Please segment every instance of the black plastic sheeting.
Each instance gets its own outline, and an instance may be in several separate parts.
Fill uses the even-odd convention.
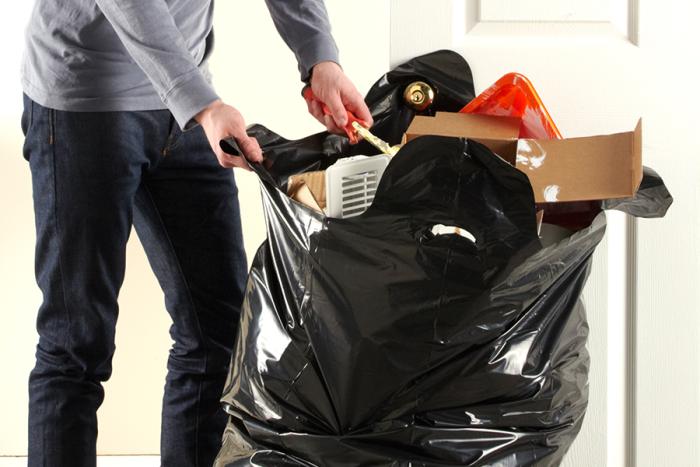
[[[268,159],[254,168],[261,182],[268,237],[255,256],[250,273],[231,370],[222,401],[230,419],[215,466],[557,466],[580,429],[586,409],[589,357],[585,346],[589,330],[580,296],[591,268],[591,256],[605,232],[605,213],[598,214],[589,225],[557,243],[544,248],[537,236],[533,192],[526,176],[478,143],[470,140],[428,136],[411,141],[393,158],[382,179],[372,206],[361,216],[344,220],[325,217],[288,198],[283,186],[289,174],[326,167],[342,154],[372,153],[368,146],[350,147],[344,138],[324,133],[290,142],[259,125],[253,129]],[[418,78],[429,82],[439,91],[432,110],[458,110],[475,95],[467,62],[454,52],[441,51],[411,60],[380,79],[366,97],[377,123],[375,133],[392,143],[399,142],[414,113],[400,99],[406,85]],[[673,200],[659,177],[648,169],[637,197],[603,204],[642,217],[662,217]],[[474,235],[475,241],[456,234],[433,235],[433,225],[458,226]]]

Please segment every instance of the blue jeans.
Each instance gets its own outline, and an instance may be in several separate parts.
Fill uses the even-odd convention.
[[[22,125],[25,136],[24,154],[31,168],[37,237],[36,252],[36,278],[44,298],[36,319],[39,336],[35,366],[29,378],[29,467],[79,467],[96,465],[97,410],[104,398],[102,383],[110,377],[118,308],[117,297],[124,278],[126,245],[133,223],[165,296],[166,308],[172,319],[170,331],[174,343],[170,352],[162,411],[161,456],[164,467],[211,467],[218,450],[227,418],[219,405],[237,327],[247,268],[243,245],[236,185],[232,171],[219,166],[200,127],[182,133],[168,111],[110,112],[66,112],[43,107],[25,96]]]

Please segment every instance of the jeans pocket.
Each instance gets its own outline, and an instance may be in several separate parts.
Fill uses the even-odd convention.
[[[23,112],[21,118],[21,128],[25,138],[22,151],[23,156],[25,160],[30,161],[30,156],[33,136],[31,132],[32,130],[34,119],[34,102],[25,94],[23,94]]]
[[[178,146],[182,132],[178,124],[172,115],[170,116],[168,137],[165,145],[162,151],[162,155],[166,156],[174,149]]]
[[[24,107],[21,119],[21,125],[25,138],[23,148],[23,155],[26,160],[30,161],[30,155],[35,152],[45,150],[48,142],[48,146],[53,146],[55,142],[56,132],[56,120],[58,112],[57,110],[45,107],[33,100],[24,94]]]
[[[26,137],[33,120],[33,101],[25,94],[23,94],[23,112],[21,118],[21,125],[22,131],[25,137]]]

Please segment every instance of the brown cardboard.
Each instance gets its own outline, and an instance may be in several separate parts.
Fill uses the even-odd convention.
[[[634,149],[633,172],[633,192],[636,193],[643,177],[642,150],[642,121],[640,117],[634,131]]]
[[[635,132],[557,140],[519,140],[517,154],[516,167],[526,173],[533,187],[536,202],[557,202],[623,198],[634,196],[641,180],[641,155],[637,143],[641,138],[641,128],[639,124]]]
[[[441,135],[446,136],[460,137],[467,133],[479,138],[494,140],[517,139],[520,127],[520,118],[502,117],[446,112],[437,112],[435,117],[415,116],[406,134],[408,140],[412,139],[412,135],[422,135],[429,134],[438,127]]]
[[[516,139],[520,127],[515,127],[512,117],[487,117],[474,115],[437,112],[435,117],[417,116],[407,130],[404,140],[408,141],[422,135],[436,135],[471,138],[489,147],[498,155],[512,163],[528,176],[533,187],[536,202],[558,202],[624,198],[633,196],[639,186],[642,176],[641,145],[641,119],[634,131],[623,133],[557,140]],[[516,157],[512,157],[513,146],[517,141]]]
[[[306,186],[315,200],[316,204],[320,207],[321,211],[326,208],[325,171],[314,171],[290,176],[288,182],[288,193],[290,197],[294,198],[293,194],[302,184]]]
[[[520,119],[508,117],[498,117],[470,114],[442,112],[437,112],[435,117],[415,116],[403,139],[403,144],[419,136],[431,134],[435,135],[455,137],[469,137],[480,142],[507,161],[514,165],[517,146],[517,141],[520,125]]]
[[[323,210],[307,185],[303,180],[298,180],[292,185],[290,187],[288,194],[293,199],[318,212],[323,213]]]

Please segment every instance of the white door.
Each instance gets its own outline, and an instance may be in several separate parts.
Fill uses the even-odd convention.
[[[695,209],[699,202],[700,162],[690,128],[700,101],[697,94],[688,96],[684,79],[693,84],[697,71],[699,35],[695,26],[699,19],[697,2],[638,0],[486,0],[391,0],[391,60],[394,65],[419,54],[445,48],[459,51],[471,65],[478,94],[508,71],[518,71],[530,77],[564,136],[571,137],[631,130],[640,114],[644,117],[644,163],[660,172],[677,200],[666,219],[633,221],[619,213],[609,212],[607,237],[595,253],[593,271],[584,294],[590,326],[589,349],[591,354],[590,401],[583,428],[562,465],[579,467],[698,466],[698,317],[700,260],[697,244],[700,239],[700,217]]]

